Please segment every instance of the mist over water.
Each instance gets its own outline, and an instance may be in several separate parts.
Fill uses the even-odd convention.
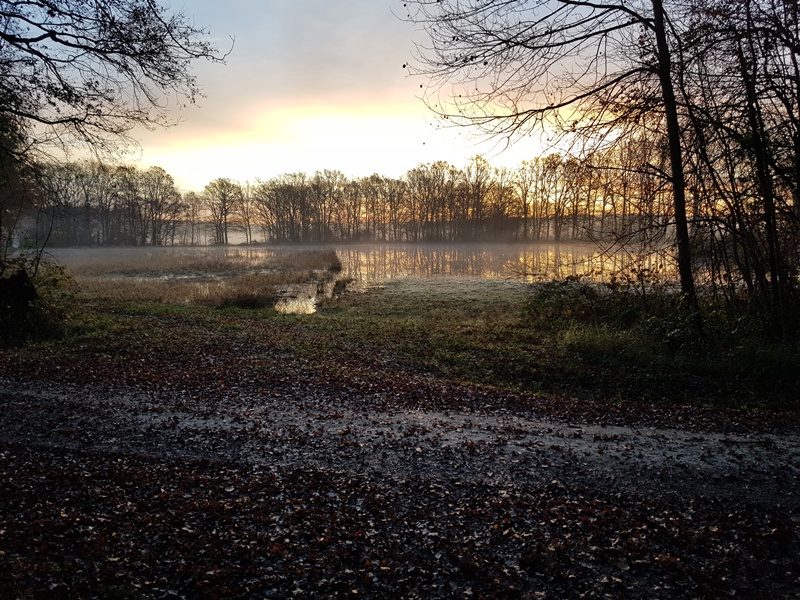
[[[623,270],[657,270],[666,278],[671,278],[672,266],[659,254],[637,256],[626,253],[613,253],[589,244],[520,243],[514,244],[398,244],[355,244],[326,246],[335,250],[342,264],[342,277],[373,283],[408,277],[426,278],[453,277],[518,279],[523,281],[558,280],[577,278],[598,281],[607,280]],[[184,260],[189,264],[199,258],[206,258],[212,272],[215,259],[226,266],[235,265],[243,269],[255,269],[282,254],[321,248],[317,246],[166,246],[162,247],[124,247],[58,248],[48,249],[51,255],[74,272],[96,274],[136,271],[138,276],[164,276],[159,264],[174,266]],[[204,273],[189,273],[184,275],[202,276]]]
[[[581,244],[419,244],[355,245],[335,247],[343,265],[343,271],[353,278],[368,281],[379,281],[402,277],[462,277],[518,279],[529,281],[581,278],[599,281],[635,264],[640,268],[654,268],[658,258],[654,256],[639,260],[626,254],[605,252],[593,245]]]

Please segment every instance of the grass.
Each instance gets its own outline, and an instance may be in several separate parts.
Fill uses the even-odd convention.
[[[763,334],[757,319],[708,310],[702,331],[676,308],[670,295],[652,295],[645,304],[638,296],[574,281],[531,284],[495,279],[441,278],[397,279],[363,293],[347,293],[325,300],[314,315],[283,315],[273,307],[280,287],[318,280],[338,267],[335,252],[289,253],[254,264],[231,261],[214,263],[227,277],[175,278],[166,260],[149,266],[159,277],[119,276],[122,264],[102,275],[80,271],[74,275],[82,288],[61,341],[53,342],[62,351],[90,351],[128,362],[155,352],[168,352],[176,356],[192,347],[206,353],[219,352],[213,340],[226,340],[235,348],[263,347],[281,353],[282,364],[254,365],[253,369],[274,368],[287,375],[323,364],[375,373],[383,369],[505,389],[564,394],[585,399],[766,409],[797,410],[800,396],[800,353],[794,343],[777,343]],[[176,272],[188,266],[181,258],[174,266]]]
[[[306,270],[341,270],[341,263],[335,251],[329,248],[287,250],[264,247],[246,247],[213,246],[209,247],[146,247],[98,248],[95,252],[82,248],[76,253],[61,249],[55,257],[67,263],[72,274],[77,277],[108,276],[124,275],[129,276],[158,276],[193,275],[204,277],[210,275],[264,269],[275,271],[285,270],[299,272]]]
[[[692,319],[681,316],[669,297],[652,297],[646,308],[638,296],[608,293],[589,284],[563,283],[538,284],[526,289],[503,282],[482,281],[479,292],[455,281],[438,289],[434,280],[397,282],[364,297],[344,297],[315,317],[314,325],[348,338],[353,345],[367,340],[385,352],[401,357],[407,367],[441,377],[506,388],[567,394],[586,399],[721,406],[747,408],[797,409],[800,396],[800,354],[795,344],[778,343],[758,333],[754,323],[745,337],[742,326],[732,327],[732,317],[721,312],[704,314],[704,329],[698,332]]]
[[[275,305],[285,287],[324,282],[341,269],[341,264],[333,249],[320,249],[277,252],[212,248],[205,251],[189,249],[185,252],[176,252],[169,249],[156,249],[153,254],[142,256],[141,252],[111,256],[77,264],[69,269],[85,297],[114,301],[155,301],[163,303],[196,304],[221,308],[235,307],[257,309]]]

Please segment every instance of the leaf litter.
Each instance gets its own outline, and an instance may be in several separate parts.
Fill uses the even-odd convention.
[[[320,350],[325,359],[307,363],[278,345],[260,348],[222,337],[177,352],[103,348],[83,353],[3,359],[0,383],[0,596],[35,598],[304,598],[332,597],[475,598],[793,598],[800,588],[799,487],[800,429],[794,416],[705,409],[608,404],[471,386],[358,362],[334,350]]]

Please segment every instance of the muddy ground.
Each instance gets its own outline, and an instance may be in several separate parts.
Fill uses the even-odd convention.
[[[287,377],[266,385],[238,380],[214,387],[170,384],[141,387],[108,378],[84,383],[76,376],[18,373],[0,380],[0,598],[310,598],[327,597],[416,598],[800,598],[800,432],[795,417],[697,409],[662,409],[578,402],[572,399],[507,393],[418,377],[405,378]]]

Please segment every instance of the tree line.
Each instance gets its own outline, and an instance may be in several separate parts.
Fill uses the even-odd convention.
[[[180,193],[171,176],[158,166],[146,169],[86,162],[48,167],[39,175],[35,216],[21,232],[27,240],[48,238],[50,245],[141,245],[259,243],[335,243],[366,242],[573,241],[621,237],[660,239],[669,234],[669,190],[657,173],[637,172],[636,167],[644,158],[663,162],[663,149],[643,138],[595,155],[590,161],[555,153],[525,161],[516,168],[497,168],[478,155],[461,169],[442,161],[419,165],[397,179],[376,174],[352,179],[335,170],[284,174],[265,180],[238,182],[224,177],[213,180],[200,192]]]

